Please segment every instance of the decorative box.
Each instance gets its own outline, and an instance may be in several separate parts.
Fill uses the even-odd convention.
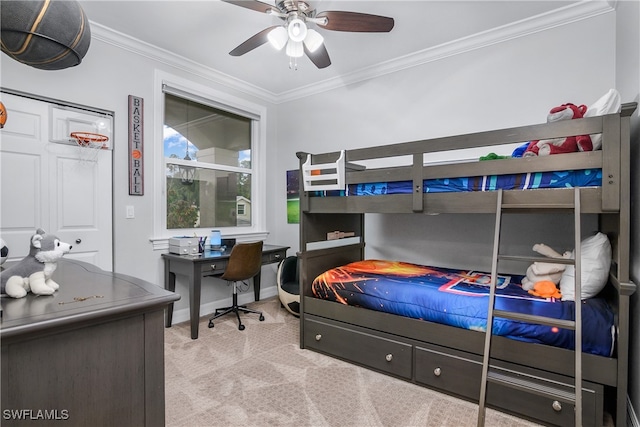
[[[199,251],[199,237],[189,237],[185,236],[183,237],[174,237],[169,239],[169,252],[182,255],[189,254],[197,254]]]

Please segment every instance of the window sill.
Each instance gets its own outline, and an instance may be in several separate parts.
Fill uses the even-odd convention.
[[[240,233],[236,233],[226,234],[221,237],[226,238],[235,238],[239,242],[246,242],[262,240],[263,241],[268,237],[269,233],[268,231],[252,231],[254,232]],[[149,239],[152,244],[154,252],[161,250],[165,251],[169,249],[169,241],[170,237],[152,237]]]

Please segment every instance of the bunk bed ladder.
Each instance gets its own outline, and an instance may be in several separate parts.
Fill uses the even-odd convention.
[[[580,298],[581,292],[581,257],[580,244],[581,240],[580,203],[580,189],[576,187],[574,193],[574,200],[572,204],[554,206],[557,208],[572,209],[574,213],[574,237],[575,259],[544,259],[548,262],[574,265],[575,269],[575,295],[577,303],[574,304],[574,321],[562,320],[541,316],[531,315],[495,309],[498,259],[541,261],[539,258],[500,255],[499,251],[502,216],[503,210],[511,208],[523,208],[522,205],[513,206],[503,203],[503,191],[498,189],[491,272],[491,278],[483,358],[478,418],[477,425],[481,427],[485,425],[487,384],[491,382],[516,389],[524,387],[523,382],[502,372],[490,366],[491,352],[491,346],[494,318],[497,317],[574,330],[575,334],[574,353],[574,391],[570,393],[553,389],[544,390],[544,386],[538,390],[540,394],[554,398],[559,398],[564,401],[573,404],[575,409],[575,426],[582,426],[582,318]],[[527,206],[528,209],[536,206]]]

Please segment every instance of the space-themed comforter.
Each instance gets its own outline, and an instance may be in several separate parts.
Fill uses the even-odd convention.
[[[316,277],[312,284],[312,290],[315,297],[340,303],[472,330],[485,331],[488,305],[490,274],[481,272],[424,266],[397,261],[365,260],[332,269]],[[533,296],[520,287],[521,276],[499,275],[495,309],[569,320],[574,319],[574,302]],[[583,352],[610,357],[614,347],[614,313],[604,299],[592,298],[582,301],[583,335]],[[521,341],[545,344],[570,349],[574,349],[574,331],[495,317],[493,328],[494,334]]]

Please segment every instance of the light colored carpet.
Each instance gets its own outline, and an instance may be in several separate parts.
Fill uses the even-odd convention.
[[[249,306],[264,312],[265,322],[259,322],[256,315],[242,315],[246,329],[239,332],[235,316],[227,315],[217,321],[213,329],[207,328],[208,318],[201,317],[199,339],[191,341],[188,322],[165,329],[166,425],[170,427],[219,426],[369,426],[373,427],[386,426],[476,426],[477,405],[320,354],[299,348],[299,320],[282,308],[277,298],[270,298]],[[486,426],[536,426],[531,423],[488,408]]]

